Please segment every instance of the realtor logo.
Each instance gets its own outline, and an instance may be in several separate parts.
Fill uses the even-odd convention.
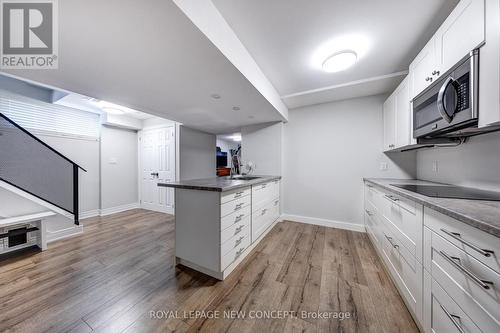
[[[0,15],[2,22],[0,26],[1,30],[1,58],[0,67],[3,69],[57,69],[58,64],[57,23],[57,0],[0,0],[1,15]]]

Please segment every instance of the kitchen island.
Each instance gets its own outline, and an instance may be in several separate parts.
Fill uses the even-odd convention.
[[[251,251],[272,228],[278,220],[280,213],[280,176],[251,176],[244,179],[236,179],[229,177],[222,177],[181,181],[177,182],[159,183],[158,186],[175,188],[175,253],[176,263],[186,266],[221,280],[225,279]]]

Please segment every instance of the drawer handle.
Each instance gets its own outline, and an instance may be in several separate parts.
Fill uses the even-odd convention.
[[[239,227],[235,229],[235,231],[234,235],[239,234],[237,233],[241,232],[244,227],[244,225],[243,225],[239,226]]]
[[[238,215],[235,219],[235,223],[240,222],[244,216],[244,214],[242,214]]]
[[[242,208],[242,207],[244,203],[240,203],[236,205],[234,211],[236,211]]]
[[[392,238],[393,240],[393,238],[386,235],[385,236],[385,232],[384,235],[389,242],[393,248],[398,249],[399,247],[399,245],[393,243]]]
[[[367,215],[371,217],[371,216],[374,214],[369,211],[370,210],[365,209],[365,211],[367,214]]]
[[[261,213],[261,216],[266,214],[267,210],[268,209],[263,209]]]
[[[274,202],[274,206],[276,206],[280,203],[279,202],[278,200]]]
[[[475,245],[461,238],[461,233],[451,232],[445,229],[441,228],[440,230],[451,237],[467,246],[485,256],[486,257],[490,257],[493,253],[494,255],[494,251],[485,249],[482,249]]]
[[[483,280],[479,278],[473,273],[471,272],[466,268],[456,261],[460,261],[460,258],[450,256],[443,251],[439,251],[441,255],[455,267],[461,271],[467,276],[480,286],[485,289],[490,289],[490,285],[493,285],[494,283],[490,281]]]
[[[241,245],[241,243],[244,238],[244,236],[241,236],[235,243],[234,247],[238,246],[240,243]]]
[[[369,188],[373,188],[373,185],[366,184],[368,185],[365,185]]]
[[[261,187],[262,189],[266,188],[267,184],[263,184]]]
[[[440,304],[440,306],[447,316],[449,318],[460,333],[466,333],[462,327],[462,326],[458,320],[460,320],[460,317],[456,315],[451,314],[444,306]]]
[[[238,258],[243,252],[245,248],[239,248],[241,249],[237,251],[235,257],[236,258]]]
[[[385,195],[385,197],[386,197],[392,201],[396,202],[399,201],[401,200],[398,198],[393,197],[395,196],[389,195]]]

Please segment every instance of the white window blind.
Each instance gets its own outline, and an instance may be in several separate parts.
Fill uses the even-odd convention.
[[[80,136],[93,137],[98,138],[100,135],[99,129],[100,125],[100,119],[98,114],[54,104],[47,103],[34,99],[11,93],[4,90],[0,90],[0,112],[7,116],[22,127],[28,129]]]

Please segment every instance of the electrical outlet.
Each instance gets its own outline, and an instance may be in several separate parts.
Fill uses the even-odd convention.
[[[432,166],[432,170],[434,173],[438,173],[438,163],[437,161],[433,161]]]
[[[381,162],[380,165],[380,170],[382,171],[386,171],[388,170],[388,166],[387,162]]]

